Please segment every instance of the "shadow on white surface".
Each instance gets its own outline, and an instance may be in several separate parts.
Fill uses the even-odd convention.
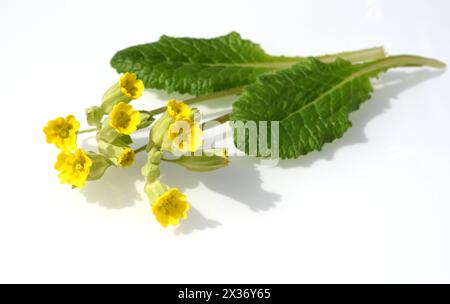
[[[195,188],[201,183],[214,192],[219,193],[232,199],[246,206],[251,210],[256,212],[268,210],[275,207],[276,203],[280,201],[281,197],[279,194],[266,191],[262,187],[262,180],[256,166],[258,160],[245,157],[236,157],[230,159],[230,165],[226,168],[217,171],[206,173],[197,173],[188,171],[176,165],[170,164],[164,164],[163,173],[163,178],[183,190]]]
[[[140,168],[145,164],[145,157],[137,157],[134,166],[128,169],[116,168],[110,168],[100,180],[87,183],[81,192],[89,203],[95,203],[107,209],[121,209],[134,206],[136,202],[143,201],[145,198],[143,193],[137,189],[136,182],[142,178],[139,167]]]
[[[387,111],[390,107],[391,101],[395,99],[404,91],[417,85],[442,75],[445,71],[420,70],[411,72],[393,71],[382,75],[379,80],[373,82],[375,90],[372,98],[361,105],[360,109],[350,115],[350,119],[353,125],[343,137],[331,143],[325,144],[321,151],[317,151],[295,160],[286,160],[280,161],[279,165],[281,168],[304,167],[311,167],[316,161],[323,160],[332,160],[336,152],[343,147],[360,144],[368,142],[365,132],[365,127],[371,120]]]
[[[144,166],[146,159],[145,154],[141,154],[136,157],[136,161],[133,167],[127,169],[115,168],[110,168],[100,180],[87,183],[81,192],[85,196],[87,203],[94,203],[104,208],[113,210],[131,207],[138,203],[148,204],[143,189],[139,189],[138,181],[143,181],[140,168]],[[180,222],[174,232],[175,235],[186,235],[198,230],[202,230],[215,228],[221,225],[219,222],[208,219],[201,214],[198,210],[191,206],[189,213],[189,220]],[[88,140],[84,140],[83,147],[88,150],[95,150],[95,147],[88,144]],[[185,170],[180,167],[179,170]],[[143,141],[138,139],[137,142]]]
[[[163,163],[162,174],[162,179],[168,181],[182,190],[197,188],[201,184],[213,191],[221,194],[233,200],[246,206],[251,210],[256,212],[265,211],[275,207],[277,202],[281,201],[281,195],[267,191],[262,188],[262,180],[256,166],[259,160],[241,157],[231,158],[229,167],[217,171],[206,173],[197,173],[188,171],[185,169],[176,165]],[[191,206],[188,221],[181,221],[175,232],[176,235],[185,234],[189,234],[196,230],[201,230],[215,228],[221,225],[219,222],[204,218],[195,208]],[[214,201],[209,201],[206,197],[201,203],[208,204],[214,204]]]
[[[221,225],[219,222],[205,218],[198,210],[194,208],[191,203],[191,208],[189,211],[188,220],[179,221],[180,223],[175,230],[174,235],[186,235],[191,233],[197,230],[201,230],[212,229],[217,227]]]
[[[147,158],[143,152],[142,154],[137,155],[134,165],[130,168],[125,169],[119,168],[110,168],[100,180],[87,183],[81,192],[85,197],[87,202],[97,204],[101,207],[112,210],[128,208],[133,206],[137,203],[141,203],[148,204],[147,199],[143,191],[143,179],[140,168],[144,167]],[[191,206],[189,213],[189,220],[180,222],[179,226],[174,231],[175,235],[183,235],[190,234],[195,231],[215,228],[221,225],[219,222],[204,217],[198,210]],[[87,137],[82,142],[82,147],[87,150],[95,151],[96,147],[91,143],[92,137]],[[145,138],[136,138],[134,145],[140,146],[145,144]],[[179,167],[174,174],[180,177],[180,170],[185,171],[183,167]],[[174,181],[167,179],[169,184],[182,188]],[[142,187],[137,185],[140,180]],[[143,132],[145,134],[148,130]]]

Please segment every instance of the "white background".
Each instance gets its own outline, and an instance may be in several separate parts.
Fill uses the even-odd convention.
[[[131,170],[110,170],[102,181],[90,184],[81,192],[59,183],[53,168],[57,151],[45,142],[42,128],[49,119],[72,113],[84,123],[84,108],[99,103],[103,93],[118,77],[108,63],[115,51],[135,44],[155,41],[163,34],[177,36],[214,37],[234,30],[260,44],[271,54],[314,55],[384,45],[391,54],[413,53],[450,62],[450,51],[448,35],[450,6],[448,1],[375,1],[241,1],[31,1],[1,0],[0,5],[1,170],[0,229],[0,282],[130,282],[177,283],[218,282],[241,283],[340,282],[450,282],[450,141],[450,85],[448,73],[424,69],[391,71],[376,82],[377,91],[372,100],[351,116],[354,126],[343,138],[308,156],[295,161],[283,162],[276,168],[261,167],[257,160],[235,158],[229,168],[211,174],[194,174],[173,166],[163,166],[164,181],[181,188],[193,206],[188,219],[175,229],[163,229],[154,219],[142,190],[144,183],[138,170],[145,160],[143,154]],[[148,91],[135,107],[151,109],[159,106],[169,97],[161,92]],[[207,114],[217,110],[211,103],[200,106]],[[87,137],[84,146],[89,146],[93,139]]]

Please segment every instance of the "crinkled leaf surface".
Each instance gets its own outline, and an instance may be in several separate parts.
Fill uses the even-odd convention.
[[[242,39],[238,33],[233,32],[227,35],[210,39],[179,38],[163,36],[157,42],[130,47],[117,53],[111,60],[111,64],[119,73],[134,72],[144,81],[146,88],[154,88],[172,92],[189,93],[195,95],[200,95],[242,86],[252,83],[258,76],[273,70],[277,62],[284,62],[299,59],[280,56],[271,56],[265,53],[259,45],[247,40]]]
[[[247,86],[243,94],[233,105],[231,120],[246,122],[279,121],[279,156],[283,159],[297,158],[312,151],[321,149],[324,144],[341,137],[351,126],[348,114],[358,109],[361,103],[369,99],[373,90],[369,77],[375,77],[381,72],[393,67],[426,65],[434,67],[444,67],[443,63],[425,58],[413,56],[393,56],[366,64],[354,65],[347,61],[339,59],[331,63],[324,63],[314,58],[310,58],[288,69],[268,75],[261,76],[254,84]],[[243,150],[248,153],[249,140],[247,135],[246,146]],[[235,143],[237,143],[237,132],[235,132]]]

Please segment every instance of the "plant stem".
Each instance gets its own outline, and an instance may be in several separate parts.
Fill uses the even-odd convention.
[[[229,121],[231,112],[224,115],[206,122],[202,124],[202,130],[207,130],[215,127],[216,125],[211,124],[211,122],[217,122],[221,124],[222,124]]]
[[[143,146],[138,148],[139,149],[134,150],[135,154],[137,154],[141,152],[145,151],[148,145],[147,144]]]
[[[242,87],[238,87],[225,90],[216,92],[211,94],[199,96],[186,100],[185,103],[189,105],[212,99],[220,98],[222,97],[234,95],[241,95],[244,90],[245,86],[240,86]]]
[[[205,95],[194,97],[185,101],[184,102],[189,105],[192,105],[203,101],[234,95],[239,95],[243,92],[244,88],[243,85],[242,87],[238,87],[225,90]],[[153,110],[149,112],[148,113],[152,115],[156,115],[161,114],[165,112],[167,108],[166,106]]]
[[[318,56],[313,56],[324,62],[332,62],[339,58],[347,60],[354,64],[377,60],[386,57],[386,53],[384,47],[376,47],[372,48],[364,49],[361,50],[337,53]],[[272,70],[286,69],[307,59],[307,57],[290,57],[280,56],[278,57],[274,57],[274,62],[257,63],[239,64],[238,67],[245,67],[266,68]],[[225,64],[216,64],[222,66]],[[237,66],[234,64],[230,66]]]
[[[365,74],[375,74],[383,71],[389,68],[406,67],[422,67],[422,66],[440,69],[446,68],[446,64],[440,61],[433,59],[418,56],[410,55],[400,55],[396,56],[392,56],[381,59],[377,61],[365,64],[361,64],[364,68],[358,71],[353,77],[355,78]]]
[[[386,57],[386,53],[384,47],[373,47],[375,48],[370,48],[357,51],[344,52],[335,54],[329,55],[318,56],[317,58],[322,61],[327,62],[334,62],[337,58],[341,58],[349,61],[353,63],[353,64],[358,63],[377,60]]]
[[[99,129],[95,128],[91,128],[93,129],[88,129],[76,132],[78,133],[76,134],[83,134],[97,131]]]

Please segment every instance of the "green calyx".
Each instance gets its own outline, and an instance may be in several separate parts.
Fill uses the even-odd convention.
[[[110,113],[114,107],[116,105],[121,102],[127,103],[131,102],[132,99],[123,95],[118,83],[117,83],[107,90],[103,97],[101,108],[106,115]]]
[[[108,158],[103,155],[91,152],[87,153],[88,157],[92,160],[92,165],[90,169],[89,175],[87,179],[89,181],[93,181],[98,180],[103,176],[107,169],[113,165],[113,164]]]
[[[223,148],[217,148],[215,149],[206,149],[202,151],[202,155],[198,156],[183,156],[179,158],[174,160],[164,159],[164,161],[176,164],[181,166],[191,171],[198,172],[208,172],[217,170],[228,166],[229,162],[227,153],[227,149]]]
[[[102,108],[97,106],[93,106],[93,107],[86,109],[86,117],[88,125],[91,126],[97,127],[97,128],[101,126],[101,122],[103,118],[104,114],[104,112]]]
[[[116,131],[110,124],[110,118],[106,118],[103,123],[100,130],[99,130],[97,134],[97,138],[103,141],[108,143],[112,143],[116,141],[117,139],[121,137],[121,134]]]
[[[160,171],[160,164],[162,159],[163,153],[158,148],[154,146],[148,151],[147,156],[147,161],[141,171],[146,181],[144,189],[150,203],[152,203],[161,195],[169,189],[168,185],[163,184],[159,181]]]
[[[157,147],[152,147],[147,154],[147,161],[141,171],[142,174],[148,183],[150,183],[159,178],[160,174],[160,165],[163,154],[162,150],[161,152]]]
[[[166,112],[155,122],[155,123],[150,132],[150,137],[149,142],[154,146],[158,147],[162,147],[162,146],[164,142],[167,137],[167,133],[170,126],[175,120]]]
[[[144,188],[144,192],[145,192],[147,197],[150,204],[154,203],[158,198],[159,197],[170,189],[170,187],[162,183],[161,183],[159,179],[156,179],[150,182],[147,182]]]

